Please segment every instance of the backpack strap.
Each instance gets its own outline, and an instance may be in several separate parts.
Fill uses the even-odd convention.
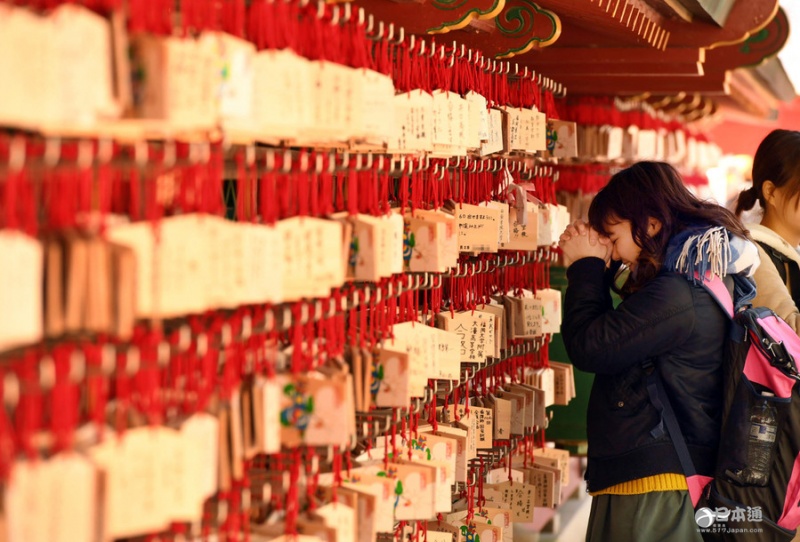
[[[732,296],[727,286],[721,277],[707,273],[705,278],[701,278],[699,274],[695,272],[695,278],[715,300],[729,317],[733,319],[734,311],[734,304]]]
[[[800,306],[800,267],[796,261],[791,259],[765,242],[759,241],[755,241],[767,254],[776,268],[782,281],[787,287],[792,298],[796,305]]]
[[[663,434],[665,428],[673,443],[682,468],[693,505],[697,505],[712,477],[701,475],[697,473],[672,405],[657,368],[650,362],[646,362],[643,367],[646,373],[646,385],[650,401],[659,413],[661,418],[659,425],[651,431],[651,435],[656,438]],[[732,320],[734,313],[734,305],[732,296],[723,279],[709,273],[703,281],[697,273],[696,279],[719,305]]]
[[[785,285],[787,282],[787,271],[785,263],[789,260],[786,257],[767,243],[762,241],[755,241],[765,252],[769,257],[778,272]]]
[[[682,432],[668,396],[664,388],[662,380],[657,370],[653,365],[644,366],[649,371],[646,378],[647,391],[651,402],[661,415],[662,424],[665,425],[679,458],[682,470],[687,482],[688,490],[693,504],[696,508],[705,488],[713,478],[697,474],[695,467]]]

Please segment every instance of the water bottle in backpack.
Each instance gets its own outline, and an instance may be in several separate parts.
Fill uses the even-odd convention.
[[[748,444],[747,462],[748,466],[741,475],[742,481],[746,484],[760,486],[765,486],[768,482],[773,460],[772,456],[777,432],[777,409],[771,405],[767,399],[759,399],[753,406],[750,417],[750,430]],[[764,392],[761,397],[773,397],[772,393]]]

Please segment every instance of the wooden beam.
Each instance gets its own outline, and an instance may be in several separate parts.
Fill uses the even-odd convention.
[[[722,95],[727,94],[729,87],[729,77],[727,73],[707,75],[703,77],[691,76],[656,77],[648,76],[595,76],[583,74],[562,74],[558,76],[558,81],[566,86],[569,94],[626,95],[638,95],[647,93],[658,94],[675,94],[680,92],[693,93],[701,93],[707,95]]]
[[[528,57],[532,66],[540,65],[590,63],[597,64],[652,63],[703,63],[705,56],[704,50],[696,48],[672,48],[668,51],[661,51],[646,47],[617,47],[613,48],[565,47],[556,44],[552,47],[533,53]]]
[[[700,62],[688,63],[678,63],[669,61],[661,63],[652,62],[646,63],[637,62],[621,63],[600,63],[582,62],[541,65],[541,71],[557,79],[563,74],[587,74],[591,76],[616,75],[629,75],[661,77],[676,76],[703,76],[703,66]],[[534,69],[540,65],[533,61],[529,66]]]

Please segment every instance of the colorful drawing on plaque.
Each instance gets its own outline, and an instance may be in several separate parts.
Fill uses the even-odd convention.
[[[461,526],[461,533],[464,538],[464,542],[480,542],[480,536],[477,534],[475,524],[468,525],[470,526],[464,525]]]
[[[397,476],[397,469],[393,467],[389,466],[387,470],[385,471],[380,471],[375,474],[380,477],[392,478],[396,478]]]
[[[349,249],[348,261],[348,265],[351,270],[351,274],[355,274],[355,269],[358,261],[359,247],[359,240],[355,233],[352,237]]]
[[[394,505],[395,511],[398,506],[400,502],[401,498],[403,494],[403,486],[402,481],[398,480],[394,491],[396,498]],[[410,499],[404,499],[405,503],[404,506],[410,506]]]
[[[309,425],[314,409],[314,398],[305,394],[304,386],[301,385],[287,384],[283,390],[284,395],[290,399],[292,404],[281,411],[280,416],[281,424],[285,427],[293,427],[299,430],[302,436]]]
[[[555,126],[552,122],[547,122],[546,139],[546,145],[547,149],[551,154],[555,151],[558,141],[558,133]]]
[[[384,368],[382,364],[377,364],[373,370],[371,374],[372,380],[370,387],[370,392],[372,396],[374,402],[377,396],[382,384],[384,383]],[[388,382],[386,385],[387,392],[389,388]]]
[[[410,262],[416,245],[414,233],[411,233],[408,228],[408,224],[404,229],[403,240],[403,258],[406,268],[410,267]]]
[[[411,440],[411,445],[412,449],[418,450],[422,451],[426,453],[427,460],[431,461],[432,455],[431,449],[427,445],[427,441],[425,435],[420,435],[419,438]]]
[[[409,498],[404,498],[403,495],[404,490],[402,481],[396,478],[398,473],[396,468],[390,466],[386,471],[380,471],[375,474],[378,476],[397,480],[394,491],[396,498],[393,506],[395,513],[402,500],[404,506],[410,506],[411,502]]]

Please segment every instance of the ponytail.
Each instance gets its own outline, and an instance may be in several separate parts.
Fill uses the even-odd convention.
[[[750,210],[755,206],[755,204],[759,199],[759,193],[755,186],[751,186],[750,188],[741,192],[738,197],[735,212],[736,216],[741,216],[742,212]]]

